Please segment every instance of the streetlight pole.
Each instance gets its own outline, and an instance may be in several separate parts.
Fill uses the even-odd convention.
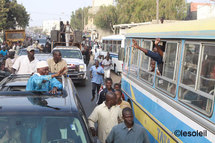
[[[157,7],[156,12],[156,16],[157,24],[159,24],[159,0],[156,0]]]

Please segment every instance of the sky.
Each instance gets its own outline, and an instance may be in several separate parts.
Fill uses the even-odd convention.
[[[70,21],[71,13],[76,10],[83,7],[92,6],[92,0],[17,0],[18,3],[23,5],[26,9],[30,16],[29,26],[42,26],[43,21],[46,20],[61,20]]]
[[[76,10],[83,7],[92,6],[92,0],[17,0],[18,3],[24,5],[24,6],[29,14],[30,14],[30,19],[29,26],[42,26],[43,21],[48,20],[57,20],[70,21],[71,13]],[[210,2],[210,0],[187,0],[187,2]]]

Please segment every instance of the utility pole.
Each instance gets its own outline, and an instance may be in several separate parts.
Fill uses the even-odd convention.
[[[157,7],[156,12],[156,16],[157,24],[159,24],[159,0],[156,0]]]

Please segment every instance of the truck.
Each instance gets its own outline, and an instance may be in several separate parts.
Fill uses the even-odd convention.
[[[56,47],[57,46],[65,46],[66,44],[66,42],[63,42],[61,36],[61,34],[59,30],[52,30],[51,33],[51,47],[52,49]],[[69,45],[71,46],[75,46],[80,45],[83,39],[82,36],[82,31],[76,30],[70,33],[70,40]],[[81,47],[79,46],[78,46],[79,48]]]
[[[5,30],[4,35],[6,43],[10,46],[11,46],[13,42],[19,42],[17,41],[24,42],[26,36],[25,31],[26,30]]]

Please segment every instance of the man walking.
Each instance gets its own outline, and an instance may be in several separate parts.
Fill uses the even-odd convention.
[[[102,83],[103,83],[103,79],[104,73],[103,68],[99,65],[99,61],[97,59],[95,62],[95,65],[90,68],[90,77],[92,78],[91,83],[92,81],[92,97],[91,101],[93,101],[95,97],[95,91],[97,95],[98,93],[100,88]]]
[[[100,93],[98,99],[98,103],[97,104],[99,105],[103,103],[106,99],[106,93],[109,92],[114,92],[114,89],[112,87],[112,83],[113,83],[111,78],[107,78],[106,80],[105,78],[105,87]]]
[[[103,59],[102,65],[104,68],[104,73],[105,75],[104,74],[105,79],[108,78],[110,78],[110,73],[112,62],[110,58],[109,53],[104,60]]]
[[[121,110],[119,106],[115,106],[116,102],[116,95],[112,92],[108,92],[106,95],[106,101],[104,102],[100,105],[95,108],[91,114],[88,119],[89,123],[89,126],[93,136],[96,136],[96,130],[94,125],[97,121],[98,125],[98,136],[99,140],[103,143],[105,143],[105,140],[113,127],[118,124],[121,119],[121,114],[122,114]],[[120,143],[119,141],[118,143]]]
[[[122,98],[122,91],[118,89],[116,90],[114,91],[116,92],[114,92],[116,96],[117,101],[116,102],[117,105],[122,109],[126,108],[127,107],[131,108],[130,104],[126,101],[125,102]]]
[[[131,109],[127,107],[123,109],[122,113],[124,121],[124,122],[120,124],[113,127],[111,131],[106,140],[106,143],[149,143],[149,141],[147,133],[145,129],[139,125],[134,123],[133,118],[133,116],[132,109]]]

